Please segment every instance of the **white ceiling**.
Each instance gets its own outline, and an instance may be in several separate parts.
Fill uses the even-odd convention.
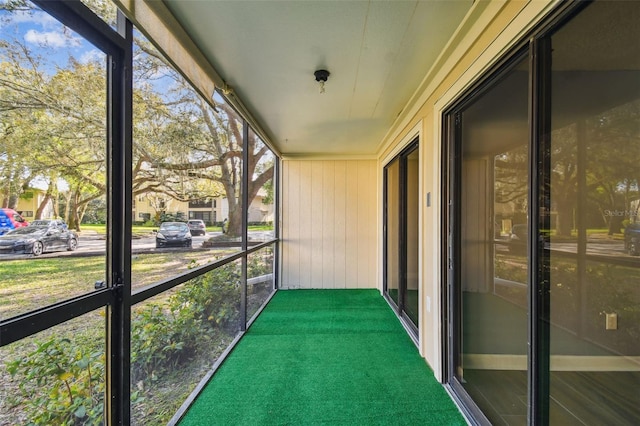
[[[408,101],[471,6],[474,0],[383,1],[261,1],[163,0],[167,6],[218,72],[258,120],[275,145],[283,154],[294,155],[371,155]],[[328,69],[331,74],[322,95],[313,75],[316,69]]]

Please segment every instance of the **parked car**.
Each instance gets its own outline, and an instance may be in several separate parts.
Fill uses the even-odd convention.
[[[640,223],[634,223],[626,226],[624,233],[624,239],[625,249],[629,255],[634,256],[640,255]]]
[[[68,229],[68,227],[65,221],[60,219],[39,219],[31,222],[29,226],[57,226],[63,229]]]
[[[19,213],[12,209],[8,208],[0,208],[0,235],[2,235],[9,231],[30,225]]]
[[[190,231],[193,236],[201,235],[205,235],[206,233],[206,228],[205,223],[201,220],[188,220],[187,225]]]
[[[18,253],[31,254],[36,257],[45,252],[68,250],[73,251],[78,247],[78,237],[74,232],[64,228],[56,223],[51,223],[47,225],[32,225],[20,228],[10,231],[4,235],[0,236],[0,253]]]
[[[509,237],[509,251],[516,254],[526,254],[527,250],[528,238],[528,224],[517,224],[512,227]]]
[[[156,248],[173,246],[188,247],[192,247],[192,235],[186,223],[182,222],[162,222],[156,236]]]
[[[513,225],[509,237],[509,251],[515,254],[527,254],[528,246],[528,224],[517,224]],[[543,243],[545,251],[550,249],[550,231],[546,230],[540,230],[538,236],[538,244]]]

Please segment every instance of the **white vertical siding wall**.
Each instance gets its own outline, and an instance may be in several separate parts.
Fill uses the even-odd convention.
[[[281,288],[378,288],[376,256],[377,229],[376,160],[284,160],[282,170],[282,263]]]

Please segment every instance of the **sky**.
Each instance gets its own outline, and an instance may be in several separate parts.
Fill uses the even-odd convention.
[[[105,61],[105,55],[91,44],[76,33],[63,25],[48,14],[38,10],[30,12],[19,11],[11,12],[0,10],[0,32],[0,39],[11,43],[20,42],[34,54],[41,57],[41,69],[52,74],[59,68],[66,68],[70,56],[83,63],[91,61]],[[46,189],[48,183],[42,179],[35,179],[31,185],[37,188]],[[68,185],[65,181],[59,180],[59,188],[64,191]],[[0,0],[0,9],[5,4],[7,0]],[[4,60],[1,55],[0,60]]]
[[[8,41],[17,41],[22,43],[34,53],[41,55],[46,59],[47,65],[45,69],[54,70],[56,66],[65,67],[70,56],[83,63],[97,60],[104,61],[105,55],[90,43],[46,13],[37,10],[30,12],[19,11],[9,12],[2,10],[0,14],[0,39]],[[5,4],[7,0],[0,0],[0,8]]]
[[[106,55],[78,34],[62,24],[48,14],[37,9],[26,12],[22,11],[11,12],[4,10],[3,6],[7,4],[7,0],[0,0],[0,41],[7,41],[15,47],[19,42],[35,56],[39,56],[37,61],[39,69],[46,74],[54,75],[58,69],[68,68],[69,59],[72,57],[81,63],[96,62],[101,63],[106,67]],[[156,75],[145,74],[145,80],[136,80],[134,75],[134,87],[138,84],[150,84],[158,95],[169,100],[172,95],[169,89],[174,83],[172,79],[164,71]],[[0,61],[6,61],[5,49],[0,49]],[[33,185],[39,187],[46,187],[46,182],[34,181]],[[216,93],[218,103],[224,102]],[[142,37],[139,33],[135,32],[135,37]]]

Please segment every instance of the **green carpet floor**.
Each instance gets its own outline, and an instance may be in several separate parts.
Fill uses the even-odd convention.
[[[181,421],[179,426],[202,425],[466,425],[465,421],[443,388],[437,381],[387,304],[376,290],[288,290],[279,291],[204,389]]]

